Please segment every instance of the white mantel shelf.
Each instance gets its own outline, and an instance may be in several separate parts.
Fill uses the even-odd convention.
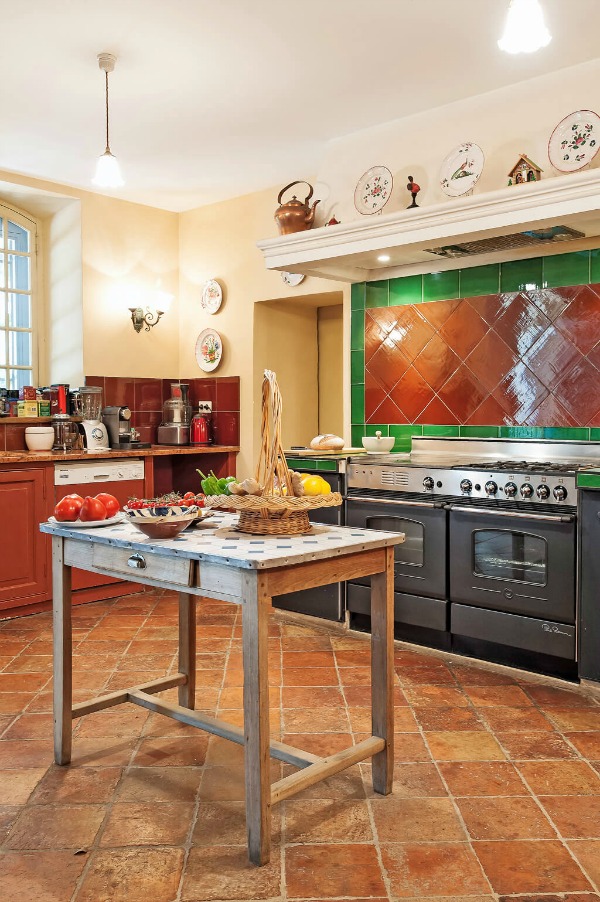
[[[348,223],[314,229],[258,242],[268,269],[295,272],[348,282],[359,282],[448,269],[464,268],[493,262],[567,252],[597,245],[600,234],[600,168],[544,179],[538,182],[504,188],[497,191],[452,199],[442,203],[362,218]],[[554,226],[563,225],[584,232],[585,238],[557,242],[539,241],[534,246],[447,259],[425,249]],[[383,264],[377,261],[377,255],[389,254],[391,262]]]

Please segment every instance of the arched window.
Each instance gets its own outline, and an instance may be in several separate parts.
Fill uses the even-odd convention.
[[[34,340],[35,324],[35,303],[37,235],[37,223],[25,214],[0,203],[0,388],[18,389],[24,385],[35,385],[37,381],[37,353]]]

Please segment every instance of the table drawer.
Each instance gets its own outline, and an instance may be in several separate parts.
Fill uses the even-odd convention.
[[[175,585],[186,586],[192,585],[194,563],[191,559],[169,555],[154,551],[140,551],[98,544],[89,545],[73,540],[66,539],[64,545],[65,564],[72,566],[95,570],[106,571],[130,580],[148,580],[167,581]]]

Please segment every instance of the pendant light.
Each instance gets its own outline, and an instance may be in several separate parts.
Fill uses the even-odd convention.
[[[551,40],[551,36],[545,24],[543,11],[539,0],[511,0],[507,16],[504,32],[498,43],[499,49],[512,54],[534,52],[548,45]]]
[[[109,142],[109,110],[108,87],[108,74],[114,70],[116,58],[112,53],[100,53],[97,57],[100,69],[105,72],[106,124],[106,150],[98,159],[96,170],[92,183],[98,187],[107,188],[117,188],[124,185],[117,159],[111,152]]]

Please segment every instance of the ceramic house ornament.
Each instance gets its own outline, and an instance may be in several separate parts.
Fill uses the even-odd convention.
[[[508,174],[508,185],[539,181],[541,177],[542,169],[524,154],[521,154],[517,162],[512,168]]]

